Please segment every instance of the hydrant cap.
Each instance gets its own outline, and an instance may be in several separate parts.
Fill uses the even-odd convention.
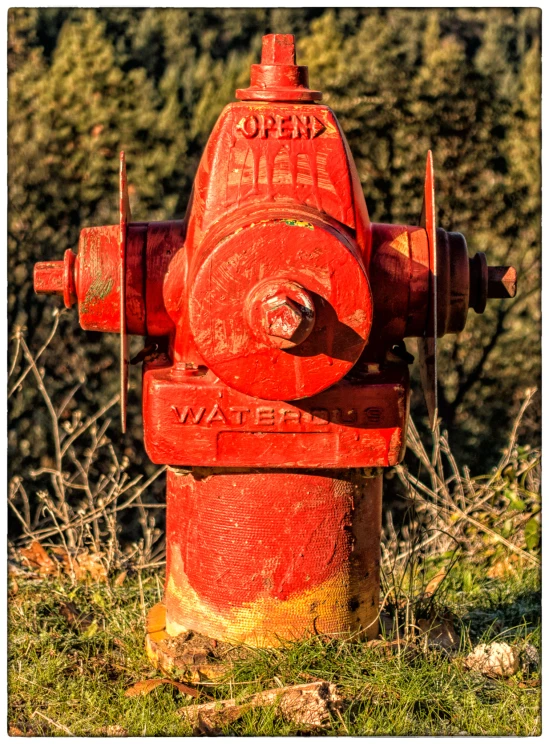
[[[253,211],[253,219],[245,212],[226,230],[206,236],[202,245],[205,257],[192,282],[189,300],[189,321],[194,340],[204,362],[228,387],[258,398],[272,400],[295,400],[315,395],[333,385],[347,374],[358,360],[367,342],[372,324],[373,308],[370,286],[355,242],[347,233],[316,215],[265,208]]]
[[[263,37],[261,64],[255,64],[251,66],[251,84],[249,88],[236,90],[236,97],[242,100],[271,101],[291,101],[312,102],[320,100],[323,96],[320,91],[310,90],[308,86],[308,67],[296,65],[294,36],[289,34],[270,34]]]

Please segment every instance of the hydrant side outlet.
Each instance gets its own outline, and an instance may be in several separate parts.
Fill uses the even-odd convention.
[[[465,237],[437,227],[432,156],[427,159],[423,213],[417,225],[372,224],[349,146],[333,112],[309,86],[307,67],[296,64],[293,35],[264,36],[261,64],[252,65],[250,84],[222,111],[203,153],[184,221],[132,222],[127,195],[125,160],[121,155],[119,225],[83,228],[77,256],[68,250],[64,261],[45,261],[35,267],[35,291],[62,295],[67,308],[77,303],[82,328],[121,334],[123,394],[125,390],[127,334],[143,335],[143,415],[145,448],[153,462],[168,465],[165,632],[173,636],[192,630],[221,640],[267,647],[320,632],[335,637],[375,637],[378,631],[382,469],[400,462],[404,454],[410,393],[408,365],[413,361],[403,339],[417,338],[431,419],[436,416],[436,338],[463,329],[469,308],[482,313],[489,298],[514,297],[517,275],[512,267],[489,267],[483,253],[469,259]]]

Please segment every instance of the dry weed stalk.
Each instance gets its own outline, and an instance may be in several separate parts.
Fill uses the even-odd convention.
[[[164,505],[144,502],[143,497],[149,487],[167,468],[161,467],[142,483],[142,474],[130,479],[128,458],[119,459],[107,435],[110,419],[104,416],[118,401],[119,395],[112,397],[95,414],[84,419],[79,409],[73,412],[71,422],[59,420],[84,380],[74,386],[56,409],[37,363],[57,330],[62,312],[54,313],[54,324],[43,345],[34,356],[27,345],[23,328],[14,333],[15,353],[9,372],[13,376],[20,353],[28,364],[9,390],[10,397],[32,378],[48,411],[55,452],[55,467],[43,467],[29,473],[32,479],[44,474],[50,475],[51,491],[39,490],[29,495],[25,478],[17,474],[10,482],[9,505],[21,524],[23,533],[15,544],[56,539],[65,547],[69,558],[84,548],[102,556],[109,569],[129,561],[142,568],[163,565],[164,543],[150,510]],[[449,445],[447,432],[441,433],[438,427],[433,434],[433,448],[430,456],[411,419],[408,430],[408,448],[418,459],[419,469],[414,476],[404,464],[395,468],[410,501],[410,516],[397,535],[390,512],[383,547],[383,572],[391,593],[403,595],[404,583],[410,588],[420,577],[421,557],[446,553],[456,547],[472,552],[483,534],[532,564],[539,564],[538,556],[522,547],[524,526],[533,515],[532,510],[511,514],[513,535],[504,534],[500,524],[509,522],[509,501],[504,495],[509,482],[507,471],[511,468],[516,489],[539,503],[539,452],[532,452],[528,458],[517,458],[517,436],[521,421],[536,392],[532,389],[526,391],[525,398],[514,424],[507,447],[498,465],[490,476],[472,478],[466,466],[460,471]],[[118,540],[121,513],[130,508],[137,508],[142,537],[123,551]]]
[[[495,526],[508,517],[509,500],[501,495],[508,482],[505,473],[514,458],[513,478],[518,481],[539,466],[540,455],[535,451],[529,459],[518,460],[516,450],[518,432],[524,413],[535,395],[537,389],[528,389],[525,393],[525,398],[513,426],[508,444],[497,466],[491,475],[472,478],[467,467],[460,472],[449,445],[447,431],[441,434],[438,425],[433,434],[433,454],[429,456],[412,419],[408,431],[408,446],[417,458],[426,476],[423,480],[411,474],[406,465],[399,465],[395,469],[413,502],[417,513],[431,516],[431,535],[425,537],[421,544],[422,549],[434,543],[431,552],[446,552],[457,539],[462,546],[471,543],[466,529],[472,525],[477,533],[483,533],[529,562],[539,565],[539,557],[517,544],[524,537],[516,530],[512,538],[504,536]],[[524,485],[519,485],[518,490],[524,492]],[[405,552],[399,558],[407,557]],[[443,455],[446,463],[445,469]]]
[[[79,410],[73,412],[71,421],[61,422],[61,417],[83,381],[74,386],[56,408],[36,362],[51,341],[58,327],[60,313],[54,313],[54,324],[44,344],[34,356],[26,343],[23,328],[14,333],[15,357],[8,372],[13,375],[20,351],[28,364],[8,392],[11,397],[29,379],[33,379],[47,409],[54,446],[54,467],[42,467],[27,474],[34,479],[45,474],[50,475],[51,489],[31,492],[24,476],[16,475],[10,480],[9,505],[22,526],[22,534],[11,543],[17,546],[35,540],[41,542],[53,540],[64,547],[72,568],[72,558],[84,549],[100,556],[108,571],[130,562],[138,568],[162,564],[164,549],[161,531],[156,528],[154,517],[150,515],[150,508],[163,508],[162,504],[146,503],[143,498],[148,488],[167,468],[161,467],[143,482],[143,474],[131,478],[128,472],[129,461],[126,456],[120,461],[107,435],[111,419],[104,416],[119,401],[119,395],[112,397],[94,415],[84,418]],[[121,511],[138,508],[142,537],[123,551],[118,539]]]
[[[472,477],[467,467],[460,469],[450,448],[447,431],[441,433],[438,425],[433,434],[433,448],[430,456],[411,418],[408,430],[408,448],[418,460],[417,475],[412,474],[404,463],[396,467],[395,471],[406,490],[409,508],[404,524],[397,532],[389,511],[382,547],[382,565],[383,605],[395,618],[398,633],[402,632],[404,641],[416,633],[418,616],[428,616],[433,609],[436,596],[458,555],[465,554],[473,560],[478,557],[485,560],[497,545],[529,564],[541,565],[535,549],[529,550],[524,528],[537,519],[540,509],[540,452],[526,448],[521,453],[517,441],[521,421],[537,390],[528,389],[511,431],[508,444],[499,462],[490,475]],[[438,557],[438,580],[427,581],[426,560]]]

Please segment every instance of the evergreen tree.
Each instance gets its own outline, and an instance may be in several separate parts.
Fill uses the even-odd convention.
[[[441,343],[441,408],[454,445],[477,457],[479,442],[489,442],[489,457],[496,456],[522,388],[537,382],[540,368],[540,11],[536,9],[275,8],[237,9],[25,8],[9,10],[8,27],[9,222],[8,227],[9,310],[11,327],[26,325],[30,346],[38,349],[51,325],[52,302],[32,295],[32,264],[39,259],[60,258],[67,247],[76,248],[80,227],[117,221],[117,151],[126,149],[132,209],[135,219],[181,218],[186,208],[198,162],[217,115],[239,87],[248,85],[249,65],[259,59],[262,33],[297,33],[298,61],[309,65],[311,86],[322,90],[340,120],[354,154],[372,220],[415,223],[420,212],[426,151],[434,149],[440,226],[465,233],[471,252],[486,250],[492,263],[511,263],[520,269],[519,295],[514,303],[490,303],[484,316],[470,316],[465,332]],[[115,337],[87,333],[85,343],[74,312],[62,318],[63,332],[43,358],[54,398],[62,397],[83,379],[87,379],[66,409],[92,410],[117,386]],[[16,472],[48,455],[47,424],[31,386],[11,397],[14,425],[9,454]],[[135,459],[144,458],[139,433],[125,439]],[[139,401],[133,398],[131,417],[139,421]],[[419,395],[415,395],[417,417],[425,412]]]

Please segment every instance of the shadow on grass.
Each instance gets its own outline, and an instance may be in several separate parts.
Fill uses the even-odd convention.
[[[527,589],[512,595],[501,596],[504,591],[503,586],[501,591],[487,593],[482,602],[470,610],[463,616],[462,620],[469,628],[470,636],[473,641],[483,640],[488,642],[503,634],[507,639],[531,633],[541,626],[541,590],[535,589]]]

